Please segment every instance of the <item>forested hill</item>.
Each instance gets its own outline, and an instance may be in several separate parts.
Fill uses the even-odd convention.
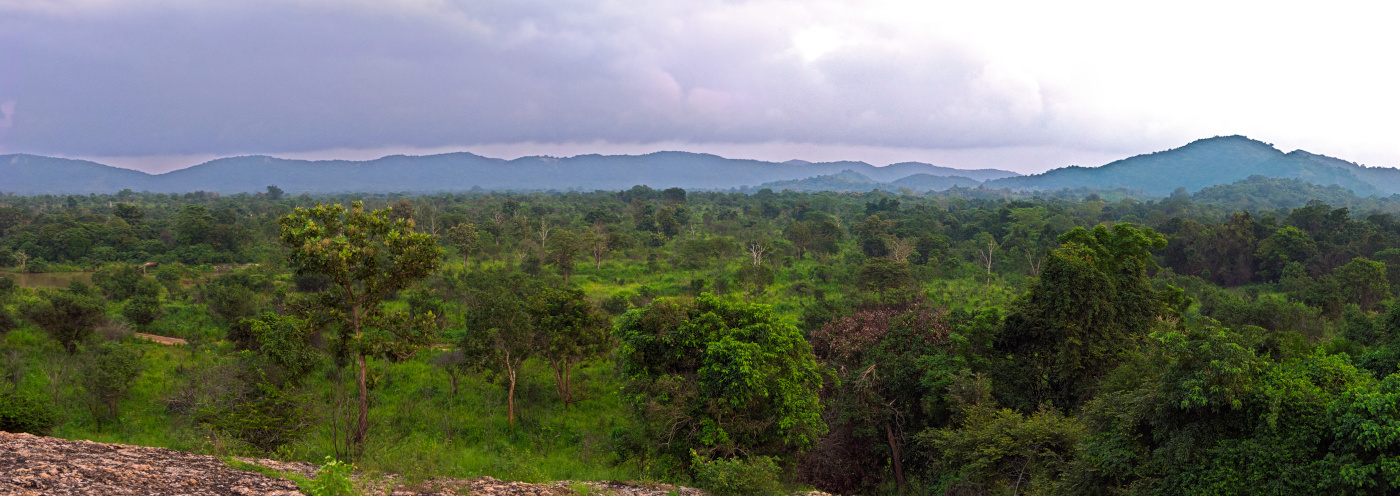
[[[391,156],[369,161],[311,161],[249,156],[220,159],[157,176],[83,161],[27,155],[0,155],[0,191],[21,194],[67,194],[112,193],[128,188],[134,191],[167,192],[209,191],[228,194],[260,191],[272,184],[290,193],[467,191],[477,187],[488,190],[618,190],[641,184],[656,188],[725,189],[834,174],[849,169],[878,182],[890,182],[916,174],[957,175],[981,181],[1018,175],[1013,172],[987,169],[966,171],[913,162],[878,167],[861,162],[814,163],[794,160],[782,163],[722,158],[714,155],[679,152],[662,152],[635,156],[584,155],[566,158],[526,157],[513,160],[493,159],[465,152],[425,156]]]
[[[1300,150],[1285,153],[1267,143],[1240,136],[1227,136],[1198,140],[1179,148],[1131,157],[1093,168],[1073,166],[1052,170],[1041,174],[998,179],[986,182],[986,187],[1020,189],[1053,190],[1069,187],[1139,190],[1156,196],[1166,196],[1179,186],[1193,192],[1209,186],[1232,183],[1254,176],[1297,179],[1320,185],[1339,185],[1362,196],[1400,193],[1400,170],[1382,167],[1372,168]]]

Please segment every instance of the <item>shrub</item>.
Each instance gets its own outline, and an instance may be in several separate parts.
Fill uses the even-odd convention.
[[[95,348],[85,357],[80,374],[83,386],[88,395],[93,413],[100,421],[118,419],[120,402],[126,398],[143,368],[142,354],[133,347],[113,342],[107,342]]]
[[[692,452],[693,458],[692,469],[695,474],[695,482],[697,486],[715,496],[760,496],[781,494],[782,488],[778,478],[780,472],[776,459],[764,456],[754,457],[744,460],[736,458],[707,460]]]
[[[13,313],[4,307],[0,305],[0,336],[11,330],[18,328],[18,324]],[[5,278],[0,278],[0,279],[9,280]]]
[[[0,431],[15,433],[23,432],[38,435],[47,435],[50,430],[56,423],[54,416],[48,407],[48,403],[38,398],[13,391],[0,392]]]
[[[326,464],[317,470],[315,478],[307,484],[306,490],[312,496],[349,496],[355,493],[350,476],[354,466],[335,460],[328,456],[326,460]]]

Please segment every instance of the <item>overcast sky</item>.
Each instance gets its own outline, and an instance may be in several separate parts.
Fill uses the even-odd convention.
[[[1215,135],[1244,134],[1288,150],[1300,148],[1371,165],[1400,166],[1400,33],[1385,2],[1311,2],[1292,8],[1285,2],[1002,2],[644,1],[264,0],[208,1],[106,0],[0,0],[0,152],[89,158],[115,165],[162,171],[222,156],[258,153],[293,158],[372,158],[391,153],[422,154],[464,150],[495,157],[686,150],[768,160],[863,160],[879,165],[911,159],[960,168],[993,167],[1034,173],[1067,164],[1094,165]]]

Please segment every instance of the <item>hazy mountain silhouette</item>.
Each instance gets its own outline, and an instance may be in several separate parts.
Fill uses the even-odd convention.
[[[1365,166],[1300,150],[1285,153],[1269,144],[1239,135],[1197,140],[1182,147],[1123,159],[1098,167],[1071,166],[1029,176],[994,169],[960,170],[909,161],[882,167],[851,161],[815,163],[796,160],[778,163],[685,152],[660,152],[643,155],[583,155],[565,158],[536,157],[502,160],[462,152],[427,156],[390,156],[368,161],[309,161],[257,156],[225,158],[155,176],[92,162],[27,155],[0,155],[0,192],[27,194],[67,194],[112,193],[127,188],[137,191],[166,192],[212,191],[222,193],[258,192],[273,184],[290,193],[399,192],[425,193],[473,190],[618,190],[641,184],[655,188],[680,187],[696,190],[760,187],[806,191],[941,190],[954,186],[1044,190],[1068,188],[1121,189],[1164,197],[1180,186],[1192,192],[1211,186],[1235,183],[1254,176],[1300,180],[1323,186],[1337,185],[1362,196],[1400,194],[1400,169]]]
[[[566,158],[526,157],[513,160],[493,159],[464,152],[426,156],[390,156],[368,161],[314,161],[281,159],[267,156],[245,156],[220,159],[158,175],[105,166],[91,162],[26,155],[0,155],[0,191],[24,194],[68,194],[111,193],[126,188],[136,191],[169,192],[209,191],[224,193],[258,192],[273,184],[290,193],[383,192],[426,192],[463,191],[479,188],[490,190],[615,190],[643,184],[656,188],[677,186],[692,189],[726,189],[833,174],[849,169],[884,183],[915,174],[946,174],[950,171],[989,179],[1016,176],[1014,172],[994,170],[963,171],[914,162],[877,167],[861,162],[814,163],[802,161],[780,163],[725,158],[713,155],[682,152],[661,152],[636,156],[584,155]]]
[[[1400,170],[1389,168],[1368,168],[1353,163],[1300,150],[1285,154],[1270,144],[1240,136],[1227,136],[1198,140],[1179,148],[1131,157],[1093,168],[1073,166],[1053,170],[1040,174],[991,180],[984,184],[990,188],[1053,190],[1069,187],[1085,187],[1105,189],[1122,188],[1142,191],[1155,195],[1165,196],[1179,186],[1195,192],[1209,186],[1234,183],[1253,176],[1298,179],[1321,185],[1340,185],[1360,195],[1400,193]]]

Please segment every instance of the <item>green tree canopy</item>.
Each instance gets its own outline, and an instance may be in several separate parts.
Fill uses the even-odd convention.
[[[441,263],[442,250],[430,234],[414,232],[412,218],[392,219],[389,210],[366,211],[362,202],[355,201],[348,210],[340,205],[318,205],[312,208],[298,208],[280,219],[282,242],[289,248],[288,261],[298,275],[322,274],[331,281],[326,291],[305,296],[296,307],[311,324],[334,330],[342,349],[357,359],[357,382],[359,393],[359,417],[353,440],[358,447],[363,445],[368,429],[368,391],[366,381],[366,358],[371,355],[406,356],[418,347],[430,344],[434,329],[432,314],[413,316],[387,311],[382,304],[386,298],[432,273]]]
[[[1092,230],[1077,228],[1058,237],[1062,245],[1051,253],[1039,278],[1016,310],[1007,319],[994,347],[1005,360],[996,377],[1006,387],[1000,392],[1004,404],[1027,412],[1046,402],[1062,407],[1074,406],[1092,396],[1094,383],[1117,364],[1136,341],[1144,337],[1158,317],[1171,317],[1170,300],[1180,307],[1180,291],[1160,293],[1152,288],[1146,271],[1157,268],[1150,250],[1164,248],[1166,239],[1149,229],[1139,229],[1125,223],[1112,227],[1097,226]]]
[[[684,470],[692,450],[706,458],[725,457],[786,456],[807,449],[825,429],[816,392],[822,380],[810,346],[795,327],[777,320],[767,307],[706,295],[696,298],[663,298],[621,316],[615,330],[622,344],[616,360],[626,379],[623,393],[643,424],[642,441],[673,469]]]

